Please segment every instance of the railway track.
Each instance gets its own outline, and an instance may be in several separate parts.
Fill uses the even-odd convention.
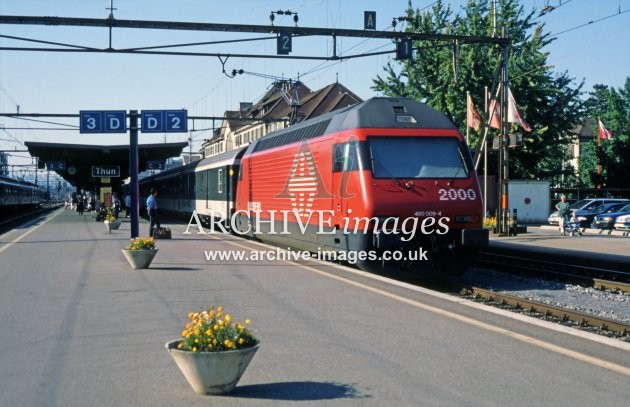
[[[600,266],[567,256],[556,256],[553,260],[538,257],[550,255],[543,253],[535,254],[531,250],[521,251],[515,248],[508,251],[503,248],[496,252],[490,248],[479,253],[475,266],[507,273],[578,285],[615,293],[630,293],[630,275],[627,265],[608,262]],[[623,322],[553,305],[540,301],[469,285],[456,287],[460,296],[493,305],[578,328],[621,339],[630,342],[630,324]]]
[[[0,234],[6,233],[14,228],[19,225],[24,223],[29,220],[33,219],[35,217],[52,211],[60,207],[62,205],[52,205],[50,206],[41,207],[18,213],[13,213],[7,216],[0,218]]]
[[[576,304],[557,305],[548,298],[540,299],[517,295],[513,292],[528,292],[525,288],[491,290],[485,287],[501,287],[508,275],[517,275],[516,279],[532,280],[534,285],[539,284],[542,291],[547,283],[560,284],[567,284],[594,289],[613,296],[617,294],[625,296],[630,293],[630,276],[622,264],[615,265],[607,264],[603,267],[598,267],[592,264],[578,264],[575,258],[559,256],[552,260],[539,258],[530,251],[513,250],[509,252],[502,247],[498,253],[490,247],[479,255],[474,265],[476,269],[488,271],[492,281],[477,278],[479,273],[467,272],[465,278],[432,279],[402,278],[403,281],[489,305],[598,334],[630,342],[630,324],[624,321],[580,311],[589,307],[579,303],[588,299],[585,293],[583,298],[578,295],[576,301],[579,307],[572,309]],[[539,253],[541,257],[549,254]]]
[[[542,302],[523,298],[513,295],[498,292],[482,288],[474,287],[467,287],[462,289],[461,294],[462,297],[478,301],[482,301],[487,304],[515,311],[521,313],[526,313],[531,316],[544,319],[611,337],[615,337],[622,340],[630,342],[630,324],[601,317],[569,309],[546,304]]]
[[[480,287],[459,281],[455,278],[446,281],[441,279],[435,280],[430,280],[413,278],[409,279],[405,278],[401,281],[431,289],[477,302],[552,322],[625,341],[630,342],[630,324],[625,322],[583,312],[568,308],[550,304],[535,299],[525,298],[512,294]]]

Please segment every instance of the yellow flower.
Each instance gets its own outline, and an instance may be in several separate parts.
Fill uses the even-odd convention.
[[[155,247],[155,242],[153,238],[143,238],[139,237],[130,240],[130,244],[127,247],[128,250],[133,250],[154,249]]]
[[[246,319],[245,322],[245,324],[250,325],[251,323],[252,322],[248,319]]]
[[[223,313],[223,307],[219,307],[215,310],[214,305],[206,310],[188,313],[189,321],[182,333],[182,339],[178,348],[184,351],[201,352],[209,352],[224,351],[243,348],[250,346],[259,341],[251,334],[243,323],[235,321],[231,314]],[[251,324],[251,320],[247,319],[244,324]]]

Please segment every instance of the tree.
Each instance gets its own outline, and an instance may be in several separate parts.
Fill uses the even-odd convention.
[[[510,80],[509,85],[522,112],[534,130],[524,135],[522,147],[510,150],[510,178],[546,178],[561,171],[567,150],[558,146],[568,145],[572,136],[570,131],[581,116],[583,104],[580,98],[582,83],[575,85],[567,73],[553,73],[547,63],[547,53],[542,49],[554,40],[544,30],[544,24],[536,25],[534,21],[535,10],[526,14],[517,0],[498,0],[497,27],[505,27],[511,41],[508,69]],[[416,41],[413,48],[417,50],[412,60],[389,62],[385,68],[386,77],[377,76],[372,88],[389,96],[402,96],[422,101],[443,112],[464,132],[466,127],[466,91],[470,91],[476,106],[484,106],[484,87],[491,87],[496,80],[501,56],[500,47],[488,44],[460,44],[459,57],[454,63],[453,45],[426,41]],[[450,8],[438,0],[430,11],[424,13],[408,4],[406,32],[415,32],[469,36],[493,36],[493,18],[490,0],[469,0],[461,14],[455,16]],[[471,139],[471,146],[475,148],[481,139],[476,133]],[[521,131],[514,124],[510,132]],[[498,134],[493,129],[488,137]]]
[[[593,89],[585,103],[586,111],[585,117],[591,117],[595,123],[593,131],[596,137],[590,142],[584,146],[580,156],[579,171],[584,182],[590,186],[600,185],[613,188],[628,188],[627,175],[630,171],[630,77],[627,77],[623,88],[617,90],[602,84],[595,85]],[[601,176],[597,174],[597,139],[598,131],[597,124],[600,118],[608,130],[612,131],[613,138],[609,140],[600,140],[600,154]]]

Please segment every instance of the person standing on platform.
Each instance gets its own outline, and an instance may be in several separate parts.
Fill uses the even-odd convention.
[[[84,208],[84,201],[82,196],[78,198],[77,205],[77,211],[79,214],[79,215],[83,216]]]
[[[149,215],[150,220],[150,224],[149,237],[153,237],[154,227],[159,227],[160,223],[158,217],[157,194],[157,189],[151,187],[150,194],[147,200],[147,208]]]
[[[126,194],[124,201],[126,213],[126,218],[128,218],[131,211],[131,198],[130,194]]]
[[[561,201],[555,206],[558,211],[559,221],[560,230],[562,235],[565,235],[565,231],[564,229],[565,225],[568,221],[569,206],[566,195],[562,194],[561,197]]]
[[[115,192],[112,197],[112,207],[114,214],[115,219],[118,219],[119,214],[121,210],[121,204],[120,199],[119,199],[117,194]]]

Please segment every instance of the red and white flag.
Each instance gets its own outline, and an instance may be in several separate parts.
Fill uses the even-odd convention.
[[[511,91],[508,87],[508,122],[513,123],[519,124],[526,132],[531,132],[532,128],[525,120],[521,113],[517,108],[515,100]]]
[[[606,129],[601,120],[602,119],[598,119],[598,134],[599,138],[604,139],[612,139],[612,133],[610,130]]]
[[[491,97],[490,101],[489,110],[489,114],[490,120],[489,127],[497,129],[501,129],[500,108],[499,104],[496,99]]]
[[[467,95],[467,126],[473,128],[478,132],[482,124],[481,118],[474,105],[471,98],[469,92]]]

